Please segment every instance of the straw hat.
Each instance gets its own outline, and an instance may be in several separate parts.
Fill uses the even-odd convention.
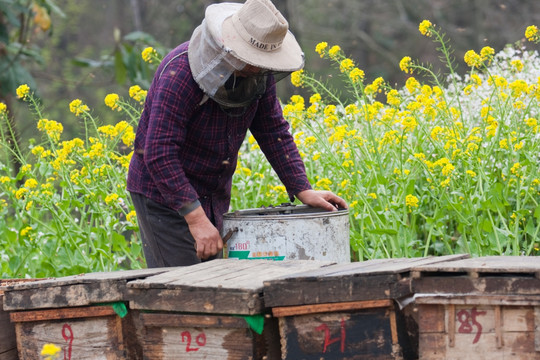
[[[276,71],[291,72],[301,69],[305,63],[303,53],[293,34],[288,29],[288,22],[270,0],[247,0],[244,4],[220,3],[213,7],[206,15],[205,20],[211,23],[221,18],[217,14],[222,6],[230,11],[231,7],[237,5],[237,10],[223,21],[221,29],[222,41],[225,47],[231,50],[232,55],[248,64],[265,69]]]

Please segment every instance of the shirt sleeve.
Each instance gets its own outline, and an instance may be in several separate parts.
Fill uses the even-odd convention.
[[[269,84],[266,94],[260,99],[258,109],[254,120],[250,128],[261,149],[287,190],[292,201],[295,195],[302,191],[312,188],[307,178],[305,167],[293,138],[289,130],[290,128],[289,124],[283,117],[281,105],[277,97],[275,83],[272,81],[271,85]]]
[[[153,101],[150,110],[148,127],[144,153],[144,161],[150,173],[155,184],[170,208],[179,211],[183,206],[198,202],[198,194],[189,181],[183,169],[182,161],[179,156],[181,147],[186,138],[186,129],[187,123],[196,108],[201,95],[193,89],[198,89],[192,77],[187,63],[178,59],[168,64],[167,68],[155,82]]]

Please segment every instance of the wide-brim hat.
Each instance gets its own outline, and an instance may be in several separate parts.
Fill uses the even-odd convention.
[[[215,4],[206,10],[205,19],[210,25],[218,25],[211,23],[223,19],[223,11],[232,13],[224,19],[221,26],[221,33],[222,39],[219,39],[233,56],[250,65],[273,71],[290,72],[300,70],[304,65],[304,55],[299,44],[288,28],[288,22],[270,0],[247,0],[244,4],[234,3],[227,3]]]

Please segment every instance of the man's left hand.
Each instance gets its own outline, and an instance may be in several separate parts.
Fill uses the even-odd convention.
[[[348,209],[347,203],[340,197],[329,191],[306,190],[297,194],[296,197],[304,204],[309,205],[313,207],[321,208],[330,211],[336,211],[340,208]]]

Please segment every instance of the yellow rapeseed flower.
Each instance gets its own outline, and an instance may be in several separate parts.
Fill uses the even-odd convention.
[[[339,45],[335,45],[331,47],[328,53],[331,58],[336,58],[339,53],[341,50],[340,46]]]
[[[376,193],[368,193],[367,196],[372,198],[373,199],[377,199],[377,197]]]
[[[119,102],[119,98],[118,94],[112,93],[106,96],[104,100],[105,104],[113,110],[120,109],[118,102]]]
[[[317,188],[321,188],[326,190],[330,190],[329,185],[333,184],[332,183],[332,181],[326,178],[321,178],[323,179],[318,180],[315,185]]]
[[[465,63],[469,66],[479,68],[482,64],[482,60],[481,56],[477,54],[474,50],[470,50],[465,53],[464,58]]]
[[[540,34],[537,26],[534,25],[526,27],[525,36],[526,37],[528,41],[535,42],[537,43],[540,42]]]
[[[136,212],[133,210],[126,215],[126,220],[131,223],[135,225],[136,225]]]
[[[420,83],[413,77],[411,77],[406,80],[406,84],[405,85],[409,92],[409,93],[413,94],[414,92],[420,88]]]
[[[419,206],[419,199],[415,196],[411,194],[408,194],[405,199],[405,203],[407,207],[411,210],[411,209]]]
[[[519,59],[518,59],[511,60],[511,62],[512,67],[518,72],[521,72],[523,70],[524,66],[523,62]]]
[[[134,85],[129,88],[129,94],[131,98],[132,98],[136,101],[142,104],[146,98],[147,94],[147,91],[142,89],[139,85]]]
[[[37,129],[40,131],[45,131],[50,138],[55,141],[59,141],[60,137],[63,132],[63,125],[60,123],[53,120],[44,119],[40,119],[38,122]]]
[[[20,231],[21,236],[23,236],[23,237],[27,235],[32,229],[32,227],[28,226],[24,228]]]
[[[491,63],[492,60],[495,53],[495,51],[492,47],[486,46],[481,49],[480,56],[482,61],[484,62]]]
[[[477,176],[477,175],[474,171],[470,170],[467,170],[466,173],[468,175],[471,177],[473,177],[473,178]]]
[[[431,37],[434,26],[429,20],[423,20],[419,25],[419,30],[422,35],[429,37]]]
[[[15,197],[20,200],[21,199],[30,191],[26,188],[19,188],[15,193]]]
[[[319,93],[315,93],[310,97],[309,102],[312,104],[320,103],[322,99],[321,95]]]
[[[362,81],[365,77],[365,75],[364,71],[358,68],[353,68],[349,74],[349,77],[353,83],[357,83]]]
[[[515,175],[516,177],[520,177],[519,169],[523,166],[518,162],[515,162],[511,169],[511,173]]]
[[[30,89],[28,85],[26,84],[22,84],[24,85],[20,85],[16,90],[17,98],[25,100],[29,93],[30,93]]]
[[[108,205],[110,205],[114,203],[118,200],[119,196],[118,194],[115,193],[107,195],[105,199],[105,203]]]
[[[407,56],[406,56],[402,58],[399,64],[400,69],[404,72],[410,74],[408,73],[412,73],[412,71],[411,67],[412,61],[411,57]]]
[[[398,91],[394,89],[391,89],[387,94],[387,103],[392,106],[398,106],[401,104],[401,100]]]
[[[29,179],[27,180],[26,180],[24,185],[25,187],[30,189],[35,188],[37,187],[38,183],[36,179]]]
[[[152,47],[147,47],[142,51],[141,55],[144,61],[148,63],[152,63],[153,59],[157,58],[157,54],[156,50]]]
[[[343,73],[347,72],[354,68],[354,63],[352,59],[347,58],[343,60],[342,60],[340,64],[340,71]]]
[[[43,356],[47,356],[46,360],[47,359],[52,359],[57,356],[60,352],[61,348],[51,343],[46,343],[48,344],[44,344],[40,354]]]
[[[325,55],[327,47],[328,47],[328,43],[326,42],[321,42],[317,44],[315,50],[320,56],[321,58]]]
[[[304,73],[303,69],[296,71],[291,74],[291,82],[293,86],[298,87],[302,87],[304,83]]]
[[[83,102],[79,99],[75,99],[69,104],[70,112],[74,113],[77,117],[78,116],[81,114],[90,110],[88,106],[82,103]]]
[[[0,103],[0,115],[6,114],[7,112],[7,105],[5,103],[1,102]]]

